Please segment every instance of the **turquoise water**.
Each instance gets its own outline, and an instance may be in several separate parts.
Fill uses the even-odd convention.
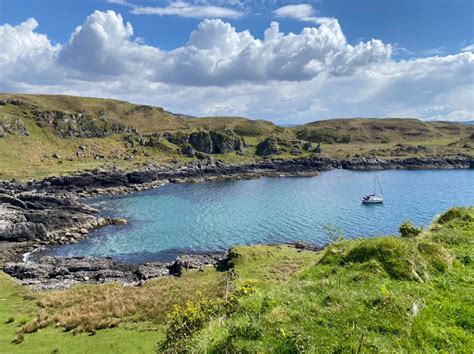
[[[91,204],[102,209],[102,215],[127,217],[129,224],[122,226],[110,226],[94,231],[89,238],[76,244],[59,246],[48,250],[46,254],[68,256],[79,255],[108,256],[128,262],[141,262],[154,260],[169,261],[179,254],[223,250],[236,244],[277,243],[302,240],[324,245],[328,240],[322,226],[326,224],[336,225],[342,229],[347,238],[363,237],[396,233],[400,223],[409,218],[419,225],[428,226],[436,214],[456,205],[474,205],[474,170],[445,170],[415,171],[393,170],[376,172],[384,193],[385,201],[384,205],[363,205],[360,201],[363,195],[373,190],[373,172],[359,172],[344,170],[332,170],[311,178],[264,178],[257,180],[216,182],[188,185],[168,185],[158,189],[116,197],[107,197],[91,200]]]

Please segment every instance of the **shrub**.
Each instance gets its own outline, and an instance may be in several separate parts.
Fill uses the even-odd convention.
[[[343,143],[347,143],[351,141],[350,135],[345,134],[345,135],[340,136],[335,130],[328,128],[314,129],[310,130],[306,128],[304,128],[296,134],[299,139],[306,140],[311,142],[320,143],[325,143],[332,144],[338,142]]]
[[[246,297],[255,293],[255,289],[248,283],[244,283],[239,288],[235,290],[225,299],[220,298],[209,300],[203,300],[195,302],[188,301],[184,306],[174,305],[172,310],[168,315],[168,327],[165,340],[157,345],[157,352],[187,352],[188,339],[196,332],[200,330],[214,317],[218,315],[228,315],[234,312],[241,298]]]
[[[260,127],[251,125],[239,125],[234,128],[235,133],[239,135],[244,136],[253,137],[262,135],[264,132]]]
[[[399,230],[401,237],[415,237],[419,235],[422,231],[422,228],[417,228],[410,220],[406,221],[400,225]]]
[[[349,143],[351,140],[351,136],[347,134],[343,135],[338,139],[339,144],[340,143]]]
[[[335,225],[330,224],[326,224],[322,226],[322,227],[328,238],[330,243],[332,243],[343,240],[344,238],[344,234],[343,229]]]
[[[437,222],[441,224],[445,224],[455,219],[458,219],[462,217],[463,215],[461,208],[454,208],[450,209],[444,213],[438,218]]]

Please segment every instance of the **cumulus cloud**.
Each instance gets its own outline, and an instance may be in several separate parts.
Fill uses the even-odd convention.
[[[348,75],[362,68],[373,66],[390,59],[391,46],[375,40],[353,46],[348,44],[338,22],[334,20],[324,23],[318,28],[304,28],[300,34],[285,34],[280,32],[278,23],[274,21],[266,31],[263,40],[257,39],[247,31],[237,32],[235,28],[221,20],[204,20],[191,35],[188,43],[184,46],[168,53],[155,76],[157,80],[178,84],[197,85],[225,85],[248,81],[253,82],[263,82],[272,80],[287,81],[297,81],[308,80],[324,72],[334,75]]]
[[[157,49],[131,40],[133,33],[132,25],[128,22],[124,23],[122,16],[112,11],[103,12],[96,11],[86,19],[83,25],[76,27],[68,42],[62,49],[58,57],[58,63],[86,75],[92,74],[101,76],[106,75],[124,75],[131,72],[139,72],[151,64],[155,57],[159,58],[161,52]]]
[[[167,16],[171,15],[192,18],[226,18],[237,19],[242,17],[243,13],[235,9],[226,7],[210,5],[194,5],[181,1],[175,1],[165,7],[151,7],[135,6],[130,12],[136,15],[152,15]]]
[[[321,24],[333,21],[334,19],[326,17],[320,17],[316,16],[316,12],[312,6],[308,4],[297,4],[295,5],[287,5],[279,8],[273,11],[276,17],[283,18],[290,18],[295,19],[301,21],[309,22],[313,22],[317,24]]]
[[[97,80],[109,75],[125,75],[131,73],[150,76],[151,80],[173,84],[202,86],[217,85],[221,86],[245,82],[290,81],[309,80],[325,72],[335,76],[350,75],[357,71],[390,60],[391,46],[376,40],[360,43],[355,46],[348,44],[339,24],[335,19],[324,23],[318,27],[304,28],[300,34],[285,34],[280,32],[278,23],[273,22],[266,31],[263,40],[257,39],[248,31],[239,32],[229,24],[219,19],[204,19],[191,34],[187,44],[174,50],[165,52],[153,47],[143,45],[133,39],[133,27],[129,22],[125,23],[122,16],[112,11],[104,12],[96,11],[86,19],[83,25],[77,27],[58,55],[58,63],[83,75],[94,76]]]
[[[64,93],[115,98],[163,106],[170,110],[196,115],[239,115],[285,122],[301,122],[333,117],[375,116],[382,117],[419,117],[429,119],[472,119],[474,115],[472,95],[474,88],[474,53],[466,50],[460,54],[396,61],[391,58],[392,46],[375,39],[355,44],[349,44],[339,24],[334,18],[318,26],[305,28],[299,33],[282,33],[277,22],[272,22],[261,39],[255,37],[248,31],[238,31],[228,23],[217,19],[204,19],[190,35],[187,44],[168,52],[143,44],[134,37],[133,26],[116,13],[95,11],[71,35],[69,41],[62,45],[53,45],[46,35],[37,32],[37,23],[33,18],[15,26],[7,24],[0,25],[0,91]]]
[[[45,71],[49,70],[57,54],[60,49],[59,45],[52,45],[46,35],[40,34],[34,31],[38,27],[38,23],[35,19],[31,18],[16,26],[5,24],[0,26],[0,81],[17,80],[31,80],[35,82],[45,80],[47,80],[47,75],[43,75]]]

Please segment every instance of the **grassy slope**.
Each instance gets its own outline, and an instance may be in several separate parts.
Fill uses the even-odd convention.
[[[436,222],[420,236],[414,239],[392,237],[342,241],[319,253],[309,252],[278,246],[237,247],[233,249],[234,272],[230,273],[211,270],[187,273],[181,278],[161,279],[136,288],[125,288],[115,285],[81,286],[65,291],[31,294],[26,289],[17,287],[10,278],[0,273],[0,348],[5,352],[50,352],[56,348],[61,352],[152,352],[156,343],[164,337],[166,328],[166,314],[173,304],[182,304],[188,300],[215,299],[223,295],[228,284],[252,284],[256,292],[240,299],[235,310],[228,315],[221,312],[211,315],[201,330],[193,331],[187,339],[176,344],[196,352],[240,351],[245,352],[286,352],[383,351],[430,352],[435,351],[472,352],[474,347],[474,208],[453,210]],[[11,344],[22,320],[29,321],[24,328],[48,326],[32,334],[25,334],[23,344]],[[92,336],[81,332],[89,330],[96,333]],[[11,323],[5,323],[10,316],[16,319]],[[52,326],[73,329],[67,332]],[[109,329],[93,330],[102,327],[115,327]]]
[[[1,353],[50,353],[57,348],[59,352],[76,353],[96,352],[109,353],[149,353],[153,352],[157,342],[164,338],[166,317],[173,304],[182,304],[188,300],[211,299],[221,296],[228,282],[225,272],[220,272],[209,269],[203,272],[190,272],[179,278],[167,278],[149,282],[143,287],[123,287],[114,284],[94,286],[80,286],[65,291],[49,292],[33,294],[25,288],[17,286],[11,278],[0,272],[0,343]],[[237,269],[265,288],[284,281],[299,268],[311,263],[319,256],[314,253],[299,253],[288,247],[255,246],[251,248],[244,247],[236,249],[247,254],[248,263]],[[12,343],[25,320],[30,327],[42,327],[49,319],[54,321],[33,334],[24,334],[24,341],[19,344]],[[98,330],[95,332],[94,328],[110,325],[114,328]],[[268,256],[264,262],[260,261],[263,254]],[[6,323],[11,316],[15,321],[11,323]],[[289,265],[292,259],[297,263]],[[66,332],[63,328],[74,329]],[[61,327],[56,329],[55,324]],[[95,335],[90,335],[91,330]]]
[[[471,353],[474,349],[474,208],[451,214],[451,220],[443,224],[437,223],[428,231],[416,239],[406,239],[391,237],[339,242],[328,248],[317,262],[301,271],[279,286],[260,290],[241,301],[230,317],[220,313],[214,316],[204,328],[177,344],[181,348],[198,352],[367,352],[427,352],[442,351]],[[241,262],[250,266],[245,256],[236,262],[238,270]],[[266,255],[262,254],[259,259],[264,262]]]
[[[44,111],[85,112],[94,117],[104,116],[108,119],[137,128],[141,134],[167,131],[171,132],[182,131],[187,133],[198,130],[221,129],[232,129],[244,136],[249,147],[243,156],[232,153],[214,156],[227,162],[242,163],[254,161],[256,145],[266,137],[275,136],[288,140],[294,139],[296,133],[302,129],[330,129],[342,135],[350,135],[352,141],[348,144],[324,144],[323,149],[324,155],[335,158],[347,158],[355,155],[389,157],[394,157],[395,144],[424,145],[429,150],[416,153],[403,151],[396,152],[395,157],[424,156],[452,156],[460,154],[474,155],[474,147],[468,136],[474,133],[474,126],[448,123],[428,123],[417,120],[395,119],[353,119],[321,121],[290,129],[275,126],[272,122],[260,120],[255,121],[237,117],[220,117],[188,118],[165,111],[161,108],[133,104],[117,100],[79,97],[59,95],[22,95],[0,94],[0,99],[11,97],[25,102],[20,106],[9,104],[0,107],[0,119],[4,118],[9,120],[20,116],[30,133],[29,137],[9,135],[0,139],[0,179],[18,178],[23,179],[37,178],[103,166],[116,166],[128,169],[136,169],[145,164],[186,162],[188,159],[178,154],[176,145],[172,151],[162,151],[146,147],[140,147],[137,152],[125,147],[122,134],[113,135],[102,138],[78,139],[64,139],[57,137],[51,129],[38,127],[31,113],[35,110]],[[81,159],[76,157],[76,150],[81,143],[87,146],[86,158]],[[123,160],[125,155],[134,155],[133,160]],[[52,158],[53,153],[59,153],[61,160]],[[292,158],[290,154],[277,155],[282,158]],[[95,160],[94,155],[103,155],[103,159]]]
[[[352,141],[348,144],[333,144],[324,146],[324,151],[334,157],[343,158],[357,154],[361,155],[390,156],[392,151],[398,147],[394,145],[401,144],[415,146],[422,145],[429,149],[425,154],[433,156],[453,156],[457,154],[464,154],[473,155],[473,149],[464,147],[473,143],[469,136],[474,133],[474,127],[459,123],[437,122],[426,122],[415,119],[399,119],[395,118],[385,119],[368,119],[356,118],[354,119],[337,119],[317,121],[293,128],[295,133],[304,129],[328,129],[336,132],[341,135],[349,135]],[[408,152],[397,152],[397,157],[409,157],[418,155]]]

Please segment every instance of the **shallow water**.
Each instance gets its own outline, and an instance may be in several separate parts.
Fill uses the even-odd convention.
[[[311,178],[264,178],[257,180],[231,181],[184,185],[169,185],[153,190],[116,197],[104,197],[91,200],[91,204],[102,209],[102,215],[126,217],[130,222],[123,226],[110,226],[94,231],[89,238],[76,244],[57,246],[41,254],[69,256],[75,255],[106,256],[132,263],[155,260],[168,261],[180,254],[187,253],[223,250],[235,244],[274,243],[302,240],[324,245],[329,239],[322,225],[335,225],[342,229],[346,238],[354,238],[397,233],[398,225],[408,218],[418,225],[428,226],[434,216],[450,207],[474,205],[474,170],[439,170],[417,171],[395,170],[376,172],[384,193],[385,203],[381,205],[362,205],[361,196],[373,191],[373,172],[360,172],[345,170],[332,170]]]

